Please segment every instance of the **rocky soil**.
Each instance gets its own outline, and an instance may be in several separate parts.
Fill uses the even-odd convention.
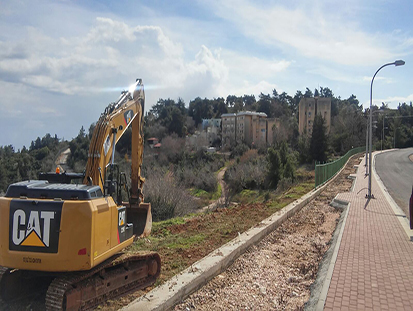
[[[310,297],[310,288],[317,275],[319,265],[330,245],[330,241],[337,224],[341,211],[333,208],[329,204],[337,193],[348,191],[351,187],[352,181],[346,177],[355,171],[354,166],[360,162],[357,158],[353,158],[334,182],[314,200],[256,245],[252,247],[243,255],[238,258],[228,270],[213,279],[197,292],[191,295],[179,305],[175,306],[175,310],[302,310]]]

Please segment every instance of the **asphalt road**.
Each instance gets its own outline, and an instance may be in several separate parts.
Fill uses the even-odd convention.
[[[394,200],[405,213],[408,217],[409,201],[412,192],[413,180],[413,155],[413,148],[408,148],[392,151],[384,152],[377,155],[375,159],[375,169],[387,189]],[[374,190],[372,190],[372,191],[374,195]]]

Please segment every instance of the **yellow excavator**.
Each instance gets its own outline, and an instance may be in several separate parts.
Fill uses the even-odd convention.
[[[57,172],[40,174],[39,180],[31,180],[19,182],[10,185],[4,197],[0,198],[0,275],[0,304],[28,294],[42,286],[47,286],[45,305],[46,310],[86,310],[114,297],[152,285],[160,273],[161,262],[159,254],[152,252],[121,252],[138,238],[149,235],[152,227],[151,205],[145,202],[142,190],[144,180],[141,176],[141,168],[143,157],[143,117],[145,97],[142,80],[138,78],[128,91],[123,91],[119,99],[107,107],[100,117],[93,132],[89,149],[87,166],[83,174]],[[125,173],[121,173],[114,160],[116,143],[130,126],[132,131],[130,188]]]

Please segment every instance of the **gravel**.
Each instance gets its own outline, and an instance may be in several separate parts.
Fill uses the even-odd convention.
[[[214,278],[202,288],[188,297],[182,302],[175,306],[174,310],[295,310],[302,310],[310,297],[311,286],[316,278],[319,266],[324,254],[329,248],[332,235],[336,227],[341,211],[328,205],[337,193],[349,190],[352,182],[346,178],[353,171],[354,159],[347,166],[341,175],[319,196],[308,204],[299,212],[286,221],[279,227],[260,242],[250,248],[233,263],[226,271]]]

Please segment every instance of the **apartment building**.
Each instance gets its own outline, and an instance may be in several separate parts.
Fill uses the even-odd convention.
[[[227,113],[221,115],[221,123],[222,127],[221,132],[222,139],[221,137],[222,146],[231,146],[231,142],[235,142],[236,140],[236,118],[237,114],[233,113]]]
[[[274,132],[278,123],[277,123],[276,119],[267,119],[267,114],[260,112],[243,111],[236,114],[234,113],[223,114],[221,117],[222,131],[222,145],[224,148],[228,148],[238,143],[244,143],[250,146],[258,146],[262,144],[268,144],[273,142]]]
[[[331,122],[331,98],[317,97],[313,98],[301,98],[299,105],[299,132],[301,136],[304,132],[311,136],[315,115],[318,114],[324,118],[326,127],[328,133],[330,132]]]
[[[214,118],[212,119],[203,119],[202,122],[202,132],[206,134],[205,135],[206,140],[209,144],[209,146],[211,146],[215,140],[219,138],[221,133],[221,119]]]

